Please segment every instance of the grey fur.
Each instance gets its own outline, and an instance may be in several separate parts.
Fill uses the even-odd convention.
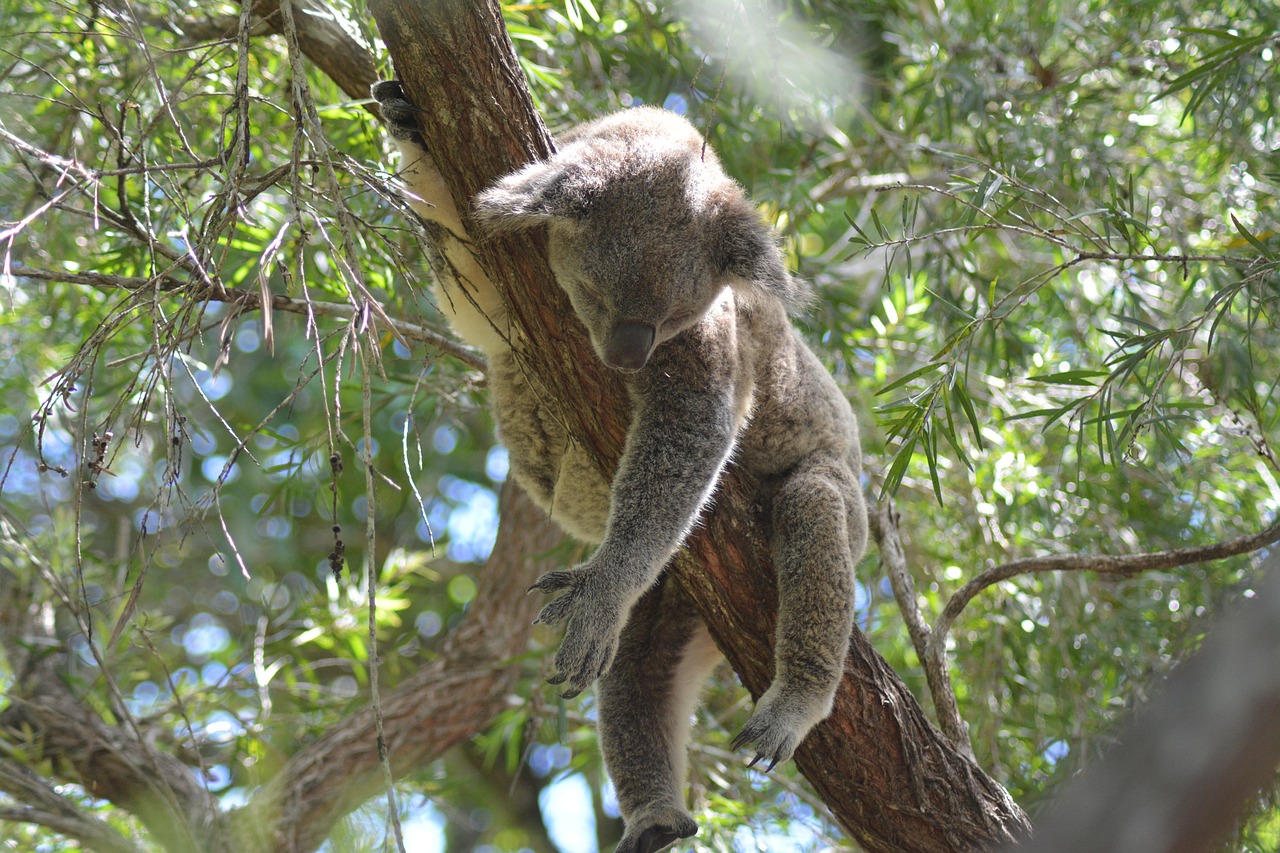
[[[531,589],[560,595],[542,609],[538,622],[568,622],[552,679],[572,696],[598,679],[600,741],[627,825],[619,853],[651,853],[697,831],[682,794],[687,732],[701,682],[719,657],[693,605],[675,584],[661,583],[663,570],[711,499],[726,464],[752,472],[771,515],[779,602],[775,677],[734,746],[749,746],[770,767],[789,757],[808,731],[829,713],[853,627],[853,572],[867,542],[867,520],[860,484],[861,458],[855,416],[830,376],[788,322],[787,311],[805,304],[806,288],[787,271],[772,235],[694,128],[680,116],[650,108],[629,110],[588,123],[558,139],[559,153],[504,178],[475,200],[475,223],[491,233],[547,226],[551,266],[603,363],[623,373],[634,409],[624,452],[612,484],[579,452],[513,361],[513,334],[495,290],[471,257],[464,225],[416,131],[414,111],[395,82],[383,82],[373,89],[401,149],[416,211],[434,227],[438,302],[460,336],[488,354],[495,414],[518,482],[572,534],[600,546],[583,565],[543,575]]]

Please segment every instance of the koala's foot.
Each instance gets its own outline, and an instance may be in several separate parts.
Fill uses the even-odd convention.
[[[753,766],[762,761],[767,761],[766,772],[791,757],[799,743],[812,727],[829,713],[830,702],[806,692],[788,691],[776,683],[760,699],[752,716],[730,746],[735,750],[750,745],[754,746],[756,753],[748,766]]]
[[[691,815],[683,809],[673,806],[661,806],[639,812],[629,820],[623,837],[615,849],[615,853],[654,853],[677,841],[694,836],[697,832],[697,826]]]
[[[548,572],[538,579],[529,589],[547,593],[562,591],[560,597],[547,604],[535,620],[535,624],[555,624],[567,618],[568,622],[561,646],[554,659],[556,673],[548,679],[548,683],[567,686],[563,698],[574,697],[605,673],[612,664],[627,614],[607,584],[601,581],[599,572],[585,566],[570,570]]]
[[[417,115],[420,111],[407,98],[399,80],[384,80],[376,83],[371,87],[371,96],[378,103],[380,111],[390,133],[396,139],[416,142],[422,146],[423,141],[419,131]]]

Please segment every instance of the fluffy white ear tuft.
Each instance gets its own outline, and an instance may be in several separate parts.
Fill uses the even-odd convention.
[[[547,160],[534,163],[501,179],[493,186],[477,195],[474,207],[475,220],[487,234],[507,233],[530,229],[554,219],[580,220],[588,214],[596,193],[587,176],[564,157],[563,152]]]

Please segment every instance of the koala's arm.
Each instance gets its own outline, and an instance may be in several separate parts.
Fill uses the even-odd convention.
[[[472,241],[450,191],[418,131],[418,109],[407,100],[399,81],[389,80],[374,84],[371,92],[379,107],[389,132],[401,155],[401,174],[408,185],[405,197],[424,223],[433,247],[431,265],[435,276],[437,305],[459,337],[490,355],[509,346],[509,330],[504,307],[496,289],[478,264],[472,251]]]
[[[632,380],[633,416],[624,451],[610,491],[610,508],[604,539],[594,554],[583,564],[571,570],[546,573],[532,589],[564,593],[544,608],[537,621],[548,624],[568,619],[564,640],[555,659],[553,682],[567,685],[566,697],[574,695],[608,670],[630,611],[640,597],[657,582],[665,565],[683,542],[716,487],[722,471],[733,450],[741,419],[739,394],[732,368],[714,369],[695,348],[669,345],[657,349],[648,366]]]
[[[713,492],[733,448],[737,427],[731,381],[691,386],[662,372],[659,358],[652,371],[633,396],[634,418],[611,490],[611,503],[605,537],[594,559],[636,574],[619,580],[632,586],[637,597],[656,581],[658,574],[683,542]]]

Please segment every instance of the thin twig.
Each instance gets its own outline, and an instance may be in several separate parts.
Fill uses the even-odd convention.
[[[151,278],[120,276],[91,272],[73,272],[22,267],[11,271],[14,276],[38,280],[87,285],[101,289],[119,289],[134,291],[152,288],[155,284]],[[482,355],[441,331],[437,331],[427,326],[390,318],[389,324],[401,337],[430,345],[477,371],[486,372],[487,364]],[[242,289],[221,287],[210,291],[201,286],[197,288],[182,279],[170,278],[160,288],[167,294],[235,305],[238,310],[262,310],[261,293]],[[307,316],[322,316],[349,320],[357,316],[356,307],[350,304],[295,299],[279,294],[272,294],[270,309]]]

